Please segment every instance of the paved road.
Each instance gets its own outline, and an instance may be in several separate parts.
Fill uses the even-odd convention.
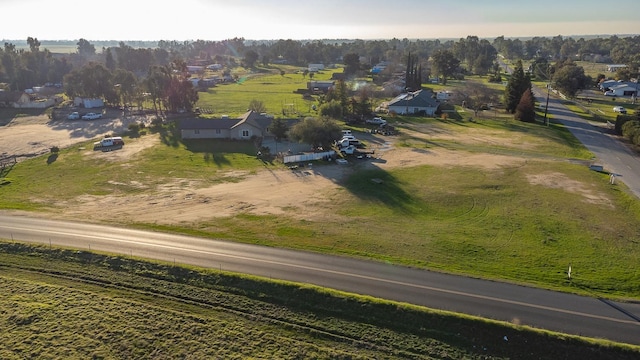
[[[4,238],[123,254],[188,264],[318,285],[355,293],[363,294],[430,307],[475,315],[573,334],[603,338],[640,345],[640,304],[625,304],[495,282],[448,275],[374,262],[302,252],[174,235],[87,224],[37,219],[0,213],[0,238]]]
[[[619,141],[612,135],[607,132],[606,129],[599,126],[594,126],[585,120],[576,115],[562,104],[561,100],[550,97],[548,111],[552,116],[553,120],[561,123],[583,144],[595,155],[597,164],[603,166],[604,170],[616,174],[616,181],[622,180],[636,196],[640,198],[640,161],[639,157],[630,151],[629,148]],[[534,94],[537,100],[541,104],[545,104],[546,100],[546,91],[534,87]]]

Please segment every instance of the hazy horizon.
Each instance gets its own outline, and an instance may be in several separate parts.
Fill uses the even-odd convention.
[[[86,39],[90,41],[178,41],[203,40],[218,41],[237,37],[255,41],[284,39],[301,40],[342,39],[459,39],[470,35],[485,38],[499,37],[519,38],[563,36],[634,35],[640,33],[640,22],[633,11],[617,11],[637,7],[637,0],[617,0],[614,8],[594,0],[570,0],[561,2],[546,0],[525,4],[499,0],[478,1],[468,0],[453,0],[448,2],[425,0],[399,0],[392,2],[377,0],[355,0],[349,1],[327,0],[317,4],[290,0],[282,0],[267,4],[263,1],[253,0],[220,1],[216,0],[182,0],[179,7],[120,0],[113,0],[107,3],[91,3],[75,0],[0,0],[3,13],[14,15],[6,17],[0,25],[0,36],[4,39],[25,39],[31,37],[49,41]]]

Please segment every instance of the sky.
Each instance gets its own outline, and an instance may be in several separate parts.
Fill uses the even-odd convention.
[[[153,1],[133,0],[80,1],[76,0],[0,0],[0,39],[23,40],[30,36],[41,40],[75,40],[81,38],[89,40],[210,40],[215,41],[239,37],[249,40],[303,39],[434,39],[461,38],[471,35],[483,38],[510,37],[593,35],[619,35],[640,34],[639,0],[541,0],[531,1],[509,0],[242,0],[157,0]]]

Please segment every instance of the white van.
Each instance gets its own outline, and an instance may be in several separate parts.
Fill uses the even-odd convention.
[[[352,134],[352,131],[348,129],[344,130],[342,130],[342,135],[343,137],[348,135],[349,136],[353,135]]]

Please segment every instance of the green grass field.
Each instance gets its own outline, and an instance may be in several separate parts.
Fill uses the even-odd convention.
[[[0,321],[4,325],[0,337],[0,357],[7,360],[28,358],[103,359],[179,358],[200,359],[218,358],[233,359],[257,358],[282,359],[487,359],[582,359],[592,357],[621,360],[634,359],[640,352],[640,347],[569,336],[492,321],[346,294],[310,286],[268,281],[256,278],[91,253],[62,250],[0,242]]]
[[[297,67],[285,66],[264,68],[259,71],[238,73],[239,81],[235,83],[222,84],[210,89],[206,92],[200,92],[197,106],[203,108],[210,109],[212,113],[204,116],[217,117],[223,115],[238,116],[246,112],[252,99],[262,101],[266,108],[266,112],[281,117],[313,116],[317,114],[312,109],[312,105],[320,105],[315,98],[304,99],[302,95],[294,92],[299,89],[306,89],[308,81],[321,81],[330,79],[333,72],[342,72],[342,69],[326,70],[316,73],[312,79],[302,74]],[[280,69],[286,72],[280,76]]]

